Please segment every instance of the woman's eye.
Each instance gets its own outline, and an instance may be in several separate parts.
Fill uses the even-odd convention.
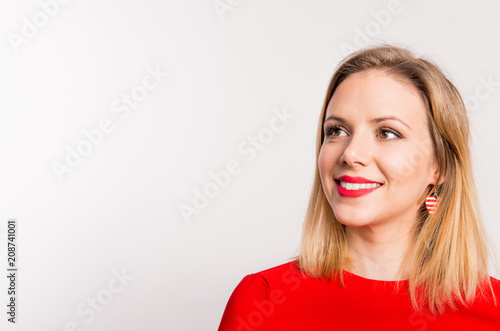
[[[339,132],[344,132],[340,127],[336,126],[330,126],[332,127],[327,127],[326,132],[326,136],[328,136],[339,137],[341,133]]]
[[[383,140],[390,140],[396,138],[402,138],[402,136],[397,132],[391,129],[387,128],[380,128],[378,132],[378,137]],[[347,136],[347,134],[341,127],[334,125],[335,126],[330,126],[326,127],[325,132],[325,136],[328,137],[341,137],[342,135]]]
[[[400,137],[402,136],[397,133],[392,131],[392,130],[383,129],[379,131],[379,137],[384,140],[388,140],[396,138],[402,138]],[[390,135],[394,136],[391,139]]]

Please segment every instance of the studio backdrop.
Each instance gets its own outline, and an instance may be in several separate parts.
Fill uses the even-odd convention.
[[[14,1],[0,0],[0,156],[0,262],[3,275],[0,279],[1,331],[216,330],[233,289],[245,275],[288,262],[297,252],[314,173],[317,126],[328,82],[339,61],[355,50],[381,42],[410,46],[417,55],[429,57],[444,69],[463,95],[470,119],[475,178],[485,225],[498,256],[500,232],[499,176],[500,58],[498,9],[496,2],[483,0],[468,2],[446,1],[378,0],[374,1],[152,0],[30,0]]]

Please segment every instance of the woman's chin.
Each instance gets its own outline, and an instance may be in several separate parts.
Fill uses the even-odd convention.
[[[334,213],[335,217],[340,223],[346,226],[357,227],[361,226],[374,225],[377,221],[373,216],[373,214],[369,214],[361,212],[362,213],[356,213],[351,211],[347,213],[340,212]]]

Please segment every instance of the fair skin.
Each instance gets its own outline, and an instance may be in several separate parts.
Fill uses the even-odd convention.
[[[412,229],[417,219],[418,211],[430,185],[435,185],[438,174],[438,168],[432,153],[430,133],[427,124],[425,103],[415,87],[404,81],[379,70],[371,70],[350,75],[338,86],[328,105],[324,125],[325,137],[317,160],[323,189],[337,220],[346,226],[347,251],[354,264],[347,270],[364,278],[388,281],[406,279],[406,272],[401,266],[410,246]],[[366,183],[381,183],[380,187],[360,197],[345,196],[336,182],[337,178],[345,175],[353,177],[359,176],[368,179]],[[390,115],[398,119],[372,120]]]

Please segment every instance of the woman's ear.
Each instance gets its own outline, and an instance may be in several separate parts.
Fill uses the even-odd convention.
[[[432,184],[436,186],[439,185],[440,185],[444,182],[445,178],[445,173],[442,173],[440,180],[439,178],[439,183],[436,184],[437,181],[440,173],[439,168],[439,167],[436,163],[434,166],[433,180]]]

